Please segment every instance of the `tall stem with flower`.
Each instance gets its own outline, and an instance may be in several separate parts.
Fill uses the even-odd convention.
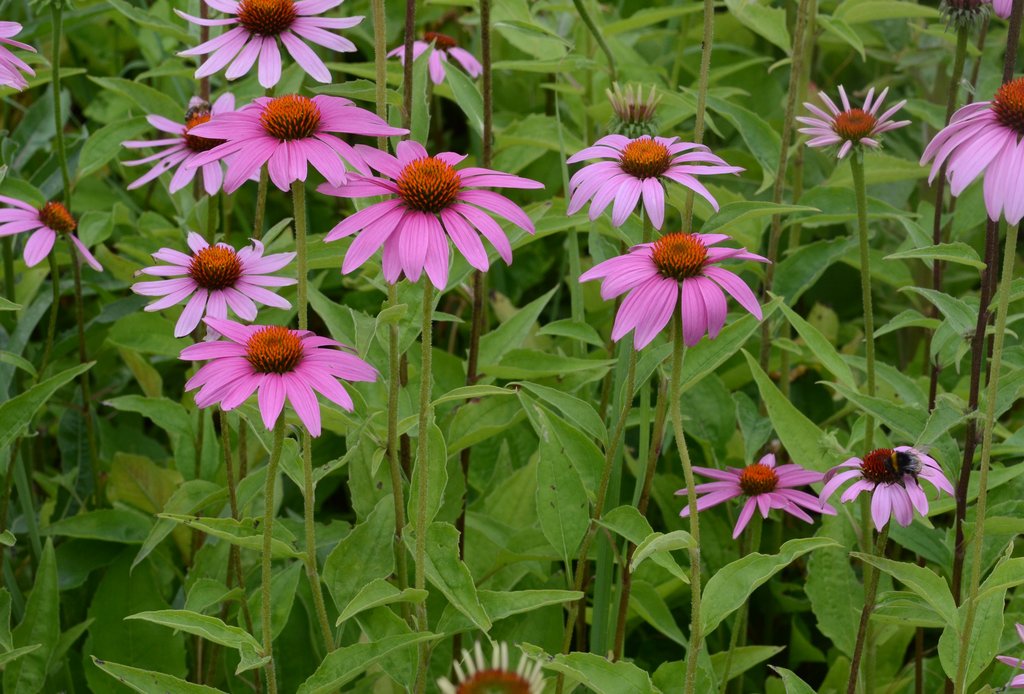
[[[710,66],[714,33],[714,0],[704,0],[703,17],[703,26],[701,58],[698,86],[693,142],[703,145],[703,140],[705,124],[707,95],[710,79]],[[694,195],[692,191],[688,191],[686,196],[683,217],[683,230],[689,230],[692,226],[693,215]]]
[[[423,278],[420,380],[417,447],[416,464],[417,486],[417,511],[415,537],[415,588],[423,591],[426,587],[426,545],[429,521],[428,516],[429,482],[430,477],[429,428],[432,424],[431,391],[432,375],[431,371],[434,286],[427,278]],[[424,692],[429,668],[429,645],[424,641],[420,646],[415,688],[417,694]],[[417,618],[420,631],[428,631],[428,618],[425,600],[417,604]]]

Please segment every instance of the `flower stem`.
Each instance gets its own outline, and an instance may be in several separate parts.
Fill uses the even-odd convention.
[[[954,687],[957,694],[964,692],[967,685],[967,659],[971,637],[978,606],[978,594],[982,571],[982,549],[985,533],[984,527],[987,509],[987,489],[997,408],[998,391],[1006,329],[1010,290],[1013,279],[1019,225],[1009,225],[1007,229],[1000,283],[996,299],[995,333],[991,362],[991,373],[987,385],[981,456],[978,474],[978,494],[975,511],[974,536],[971,542],[970,557],[970,581],[968,594],[965,599],[966,609],[960,643]]]
[[[865,564],[865,602],[861,615],[850,672],[847,688],[847,694],[855,694],[862,658],[866,644],[870,617],[875,605],[880,571],[869,564]],[[873,554],[878,557],[884,557],[891,521],[879,532]],[[873,673],[865,673],[867,677]]]
[[[384,0],[372,0],[372,10],[374,34],[375,95],[376,114],[383,120],[387,121],[387,105],[386,101],[387,87],[386,56],[386,16]],[[387,153],[387,136],[377,137],[377,146],[383,152]]]
[[[726,655],[720,687],[720,691],[724,693],[727,689],[730,680],[731,668],[735,651],[741,644],[741,633],[746,632],[748,612],[748,603],[744,602],[740,607],[735,616],[731,633],[729,647]],[[762,516],[756,511],[751,518],[748,536],[742,546],[741,555],[746,556],[751,553],[759,553],[763,523]]]
[[[229,497],[229,502],[232,519],[239,520],[241,516],[239,512],[236,487],[237,483],[231,451],[230,438],[230,427],[227,413],[220,409],[219,414],[221,440]],[[229,569],[233,568],[236,582],[243,595],[241,606],[247,631],[252,634],[253,626],[247,598],[247,592],[241,560],[240,549],[238,545],[232,544],[230,548]]]
[[[402,127],[411,130],[413,89],[413,48],[415,28],[416,0],[406,0],[403,53],[403,100]]]
[[[50,272],[53,295],[49,315],[45,345],[42,360],[34,381],[38,381],[43,375],[49,364],[55,337],[56,326],[60,295],[59,265],[56,258],[56,254],[51,252],[49,256]]]
[[[403,590],[408,587],[407,557],[403,537],[404,529],[406,524],[403,479],[403,471],[401,466],[398,428],[399,420],[399,401],[401,386],[399,343],[399,326],[392,322],[389,326],[389,361],[387,415],[388,457],[392,490],[395,520],[394,550],[395,554],[398,587]],[[397,285],[388,285],[388,305],[393,306],[398,304]],[[403,603],[403,615],[408,623],[411,619],[411,611],[408,603]]]
[[[277,685],[272,644],[271,597],[272,576],[271,571],[272,547],[272,530],[274,519],[274,496],[276,476],[283,446],[285,420],[283,414],[278,417],[274,430],[272,448],[266,472],[264,495],[263,542],[261,562],[261,589],[262,593],[261,614],[261,625],[263,644],[263,655],[271,658],[266,665],[267,687],[269,694],[277,694]]]
[[[253,236],[258,240],[262,239],[264,228],[264,223],[269,181],[269,176],[267,166],[263,165],[260,170],[257,191],[257,195],[256,206],[253,219]]]
[[[426,559],[427,520],[429,489],[429,429],[431,421],[431,369],[432,345],[433,285],[425,275],[422,279],[423,285],[420,381],[417,453],[416,461],[417,471],[417,512],[415,538],[415,588],[422,590],[426,589],[426,577],[425,573]],[[416,693],[421,694],[425,691],[429,664],[429,645],[425,642],[419,646],[419,660],[416,678]],[[421,631],[428,631],[426,601],[421,601],[417,607],[418,625]]]
[[[616,67],[614,57],[599,27],[597,26],[585,5],[585,0],[573,0],[573,3],[581,19],[588,30],[593,37],[604,54],[608,62],[610,77],[610,81],[614,83],[617,79]]]
[[[94,483],[94,502],[99,505],[103,497],[102,480],[100,474],[96,437],[92,417],[91,388],[88,369],[79,376],[83,403],[83,415],[85,422],[92,474]],[[84,305],[81,278],[80,259],[73,248],[71,254],[71,264],[73,272],[75,299],[75,305],[80,363],[84,364],[89,361],[88,357],[85,333],[85,324]]]
[[[695,692],[697,664],[703,638],[701,623],[701,558],[699,524],[694,476],[685,438],[680,404],[681,394],[683,359],[685,348],[681,322],[673,318],[673,348],[670,402],[671,415],[676,442],[687,488],[690,533],[692,540],[689,550],[690,563],[691,621],[684,693],[691,694]]]
[[[645,475],[641,483],[635,502],[641,515],[645,516],[648,508],[654,475],[662,450],[668,404],[668,380],[662,379],[659,386],[653,426],[652,442],[647,454]],[[613,649],[612,661],[620,659],[623,655],[626,621],[631,590],[631,575],[629,568],[637,545],[628,542],[622,567],[622,588],[620,596]]]
[[[13,302],[15,301],[14,262],[12,240],[10,236],[5,236],[0,241],[0,252],[2,252],[2,259],[4,275],[4,294],[7,299]]]
[[[307,306],[307,284],[308,278],[307,255],[307,223],[305,199],[305,189],[303,181],[294,181],[291,186],[294,212],[295,238],[297,257],[297,297],[298,325],[300,330],[306,330],[308,325]]]
[[[963,73],[970,28],[962,27],[958,31],[956,49],[946,107],[945,124],[949,123],[958,102],[959,86]],[[941,244],[943,226],[942,222],[946,176],[946,167],[944,163],[936,180],[932,237],[933,245]],[[929,411],[934,410],[941,364],[937,362],[931,363],[928,407]],[[932,288],[936,291],[942,291],[942,262],[935,258],[932,268]],[[932,315],[938,317],[938,309],[933,306]],[[934,337],[933,331],[928,344]]]
[[[705,124],[707,92],[709,87],[710,65],[714,32],[714,0],[704,0],[702,48],[695,119],[693,143],[702,144]],[[686,194],[683,218],[684,222],[683,231],[691,231],[693,216],[694,194],[693,190],[688,190]]]
[[[70,205],[71,189],[71,183],[67,159],[64,137],[64,125],[62,117],[62,104],[60,66],[61,54],[63,7],[61,2],[52,2],[51,7],[52,28],[51,81],[51,87],[53,91],[53,105],[55,125],[55,141],[63,186],[63,198],[65,205]]]
[[[875,396],[875,361],[874,324],[872,298],[867,213],[866,190],[862,152],[858,150],[851,155],[850,163],[856,199],[860,261],[866,356],[867,395],[871,397]],[[873,446],[873,433],[874,421],[872,416],[866,415],[865,420],[864,449],[870,451]]]
[[[812,0],[799,0],[793,36],[792,59],[788,87],[788,91],[781,140],[779,163],[773,187],[772,203],[778,206],[782,203],[785,187],[790,145],[793,135],[796,106],[801,90],[800,84],[804,77],[803,63],[805,50],[807,43],[804,38],[808,22],[808,6]],[[771,219],[771,227],[767,255],[769,262],[766,267],[763,285],[763,295],[766,302],[773,285],[774,273],[778,260],[779,248],[782,232],[782,214],[774,214]],[[771,330],[770,321],[763,321],[761,327],[760,365],[763,370],[768,371],[771,348]],[[788,395],[788,368],[782,372],[781,385],[784,393]]]

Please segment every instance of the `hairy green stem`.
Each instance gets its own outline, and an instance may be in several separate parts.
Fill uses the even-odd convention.
[[[705,123],[707,94],[709,86],[710,68],[714,30],[714,0],[704,0],[702,47],[693,142],[699,144],[703,143]],[[692,231],[694,192],[688,189],[685,200],[683,219],[683,231]]]
[[[230,442],[230,427],[227,412],[219,410],[220,432],[225,469],[226,479],[229,495],[229,503],[232,519],[237,520],[241,518],[238,505],[237,494],[237,479],[235,473]],[[253,624],[247,598],[247,591],[242,566],[240,549],[238,545],[232,544],[230,548],[229,569],[233,568],[236,582],[243,595],[241,607],[246,628],[250,634],[253,630]]]
[[[966,609],[960,642],[954,686],[956,694],[964,692],[967,686],[967,658],[979,601],[978,595],[982,571],[982,549],[985,533],[988,484],[998,397],[999,377],[1001,371],[1011,285],[1013,281],[1013,271],[1020,225],[1008,225],[1007,229],[1000,283],[996,297],[995,331],[990,365],[991,373],[987,385],[981,456],[978,473],[978,494],[975,510],[974,537],[971,541],[970,552],[970,578],[969,589],[965,599]]]
[[[92,419],[92,404],[90,379],[88,369],[79,376],[83,404],[83,416],[85,421],[91,468],[94,482],[94,502],[99,505],[103,497],[103,488],[100,470],[94,423]],[[71,252],[71,264],[73,273],[79,358],[81,364],[89,362],[85,334],[85,325],[84,304],[81,277],[80,260],[76,251],[72,247]]]
[[[617,81],[617,75],[614,57],[599,27],[597,26],[585,5],[585,0],[573,0],[574,5],[582,21],[606,57],[609,66],[610,80],[613,83]]]
[[[66,206],[70,206],[71,188],[71,183],[64,138],[64,126],[61,113],[62,107],[60,63],[63,21],[63,6],[61,2],[52,2],[51,7],[52,28],[51,81],[51,87],[53,91],[53,104],[55,127],[55,141],[63,186],[63,199]]]
[[[14,262],[12,240],[10,236],[5,236],[0,241],[0,252],[2,252],[2,259],[4,274],[4,292],[7,299],[13,302],[15,301]]]
[[[265,165],[260,168],[256,205],[253,220],[253,237],[258,240],[262,238],[264,231],[266,206],[269,182],[269,176],[267,166]]]
[[[277,694],[277,683],[273,655],[272,640],[271,591],[272,575],[271,570],[274,511],[274,496],[276,476],[283,446],[285,423],[283,414],[278,417],[274,430],[272,449],[267,467],[264,494],[263,538],[261,564],[261,625],[263,644],[263,655],[270,658],[265,667],[269,694]]]
[[[374,34],[375,97],[376,114],[383,120],[387,121],[387,104],[386,100],[387,88],[386,57],[387,47],[385,0],[372,0],[372,11]],[[387,136],[377,137],[377,146],[383,152],[387,153]]]
[[[423,276],[421,352],[417,455],[416,460],[417,472],[417,510],[415,544],[415,588],[422,590],[426,589],[426,559],[427,519],[429,491],[429,428],[431,421],[431,374],[433,305],[434,288],[428,277]],[[416,693],[421,694],[425,691],[429,664],[429,645],[425,642],[419,646],[419,659],[416,678]],[[417,612],[420,631],[428,631],[428,621],[426,601],[421,601],[417,607]]]
[[[393,322],[389,325],[388,339],[389,353],[387,418],[388,455],[395,519],[394,548],[396,560],[397,581],[399,588],[403,590],[408,587],[408,577],[407,558],[403,536],[406,523],[403,472],[401,464],[398,428],[399,420],[399,401],[401,385],[399,342],[399,326]],[[388,285],[388,306],[395,306],[398,302],[397,285]],[[407,621],[411,621],[411,610],[408,603],[403,603],[403,615]]]
[[[872,398],[875,394],[875,356],[874,329],[867,215],[866,187],[864,174],[863,153],[858,147],[851,155],[850,162],[856,199],[859,249],[865,338],[867,395]],[[868,451],[872,450],[874,421],[872,415],[866,415],[865,420],[864,449]]]
[[[865,603],[861,614],[855,646],[847,687],[847,694],[855,694],[861,667],[861,662],[865,647],[869,646],[867,636],[870,617],[874,610],[880,571],[869,564],[865,563],[864,569],[865,581]],[[891,521],[879,532],[873,554],[878,557],[884,557]],[[865,678],[871,678],[873,672],[864,672]]]
[[[691,601],[691,620],[684,690],[685,694],[694,694],[696,682],[697,664],[703,639],[701,620],[701,565],[700,532],[694,476],[683,428],[681,408],[681,389],[683,377],[683,360],[685,347],[681,322],[673,317],[674,345],[672,363],[670,405],[674,434],[687,488],[687,498],[689,513],[689,525],[692,542],[689,548]]]
[[[413,88],[413,49],[415,26],[416,0],[406,0],[403,52],[403,98],[402,127],[411,131]]]
[[[307,224],[304,181],[294,181],[291,186],[291,190],[293,203],[296,251],[296,269],[298,282],[297,287],[297,299],[298,325],[300,330],[307,330],[308,320],[308,301],[307,297],[308,293],[307,233],[308,229]]]

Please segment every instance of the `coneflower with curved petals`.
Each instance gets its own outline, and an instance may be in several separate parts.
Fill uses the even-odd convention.
[[[604,137],[568,158],[568,164],[594,159],[604,160],[588,165],[574,174],[570,180],[571,197],[566,214],[573,215],[590,201],[589,219],[594,220],[612,204],[612,225],[621,226],[642,199],[644,208],[654,228],[660,229],[664,223],[665,207],[665,186],[670,182],[679,184],[702,196],[716,211],[720,208],[713,195],[698,181],[697,176],[715,174],[735,174],[744,170],[740,167],[730,166],[705,146],[672,138],[644,136],[631,139],[623,135],[613,134]]]
[[[256,63],[259,83],[265,88],[272,88],[280,79],[283,68],[278,40],[306,73],[322,84],[331,82],[331,75],[323,60],[307,45],[307,41],[339,52],[352,52],[357,49],[352,42],[330,31],[350,28],[359,24],[364,17],[332,18],[318,16],[341,4],[342,0],[202,0],[210,7],[229,16],[221,18],[199,18],[175,9],[179,16],[194,24],[210,27],[231,27],[220,35],[197,46],[179,53],[183,56],[210,55],[194,74],[197,79],[213,75],[226,67],[225,77],[230,80],[244,77]]]
[[[705,335],[714,340],[724,325],[727,313],[726,291],[744,308],[760,320],[763,313],[752,291],[737,275],[718,264],[729,259],[768,262],[766,258],[741,248],[717,247],[719,243],[731,239],[727,234],[668,233],[654,242],[634,246],[626,254],[614,257],[598,264],[580,277],[580,282],[604,278],[600,292],[603,299],[609,300],[628,292],[617,313],[611,336],[616,342],[635,328],[634,348],[643,349],[668,324],[678,305],[682,321],[683,336],[686,346],[694,346]]]
[[[102,271],[102,266],[75,233],[77,226],[77,221],[62,203],[55,201],[48,202],[41,208],[37,208],[23,201],[6,196],[0,196],[0,202],[11,207],[0,209],[0,237],[27,232],[33,232],[26,243],[23,253],[24,260],[27,266],[33,267],[50,253],[58,236],[64,236],[74,247],[82,259],[91,267],[97,271]]]
[[[37,51],[31,46],[12,38],[20,33],[23,28],[21,24],[11,21],[0,21],[0,85],[6,86],[19,91],[24,89],[29,85],[22,72],[30,76],[35,76],[34,70],[5,46],[11,46],[34,53]]]
[[[798,121],[809,127],[799,129],[800,133],[813,136],[806,144],[811,147],[827,147],[839,145],[837,157],[843,159],[855,146],[880,147],[879,135],[909,125],[910,121],[895,121],[891,119],[907,102],[901,101],[879,115],[879,111],[888,93],[888,87],[876,96],[874,88],[869,89],[862,108],[853,108],[843,86],[839,86],[842,110],[822,91],[819,96],[829,112],[807,101],[803,104],[815,117],[797,117]]]
[[[201,408],[217,405],[226,412],[235,409],[256,392],[261,417],[266,428],[272,431],[286,402],[290,403],[311,436],[316,437],[321,434],[321,415],[317,392],[347,411],[353,410],[353,400],[340,381],[371,382],[377,379],[377,371],[344,345],[332,339],[318,336],[309,331],[292,330],[284,326],[244,325],[229,320],[206,317],[204,323],[226,339],[193,344],[182,350],[180,359],[206,362],[185,385],[186,391],[199,390],[195,395],[196,405]]]
[[[539,182],[494,170],[477,167],[455,168],[466,156],[444,151],[431,157],[421,144],[407,140],[399,143],[395,156],[361,145],[356,148],[369,165],[384,177],[351,175],[349,184],[342,186],[321,185],[318,192],[341,197],[355,198],[385,196],[385,200],[365,208],[343,220],[327,234],[324,241],[333,241],[358,232],[343,261],[342,273],[351,273],[383,246],[383,275],[389,283],[397,282],[402,273],[414,283],[424,271],[435,286],[443,290],[447,284],[449,260],[448,239],[475,269],[487,271],[490,260],[479,235],[488,240],[507,264],[512,262],[512,248],[501,227],[489,214],[499,215],[530,234],[534,231],[534,223],[520,207],[504,196],[484,188],[538,189],[544,186]]]
[[[449,64],[449,57],[453,58],[474,80],[482,74],[483,69],[481,63],[470,53],[457,45],[455,39],[450,36],[435,32],[425,32],[423,40],[417,40],[413,42],[413,60],[417,59],[425,52],[429,50],[428,69],[431,81],[435,84],[440,84],[444,81]],[[399,46],[388,53],[387,57],[397,57],[404,66],[405,59],[404,46]]]
[[[1000,662],[1017,670],[1024,671],[1024,659],[1004,655],[1000,655],[996,657]],[[1024,689],[1024,674],[1019,674],[1014,676],[1008,685],[1009,689]],[[1024,624],[1016,623],[1016,629],[1017,633],[1023,644],[1024,642]]]
[[[296,94],[273,98],[260,97],[237,111],[220,114],[189,130],[193,136],[224,140],[221,144],[191,160],[188,166],[195,167],[225,159],[228,166],[223,189],[230,194],[267,164],[270,179],[280,190],[287,190],[293,181],[305,181],[310,164],[335,186],[346,182],[346,170],[342,160],[360,172],[369,174],[362,157],[348,144],[332,133],[340,133],[375,137],[407,134],[408,130],[392,127],[373,113],[355,106],[350,100],[321,94],[310,98]]]
[[[187,239],[192,255],[164,247],[152,255],[154,259],[166,264],[143,268],[138,274],[170,278],[156,281],[136,282],[131,289],[137,294],[161,298],[146,306],[144,311],[160,311],[188,300],[173,330],[175,337],[184,337],[195,329],[204,315],[220,319],[226,318],[228,307],[242,320],[253,321],[257,316],[256,303],[284,309],[291,308],[291,302],[265,288],[296,285],[297,279],[272,275],[285,266],[297,255],[293,252],[264,256],[264,245],[253,238],[252,245],[237,251],[226,243],[210,245],[197,233],[189,232]]]
[[[771,509],[779,509],[809,523],[814,522],[807,510],[826,515],[836,515],[836,511],[831,505],[821,502],[816,496],[797,488],[822,481],[823,474],[808,470],[796,464],[776,465],[775,454],[767,454],[757,462],[742,469],[730,467],[724,470],[697,466],[692,467],[695,473],[716,481],[695,485],[698,512],[741,496],[747,497],[735,523],[732,538],[737,538],[751,520],[755,511],[759,511],[763,518],[767,518]],[[686,518],[689,514],[689,506],[684,506],[679,516]],[[687,489],[676,491],[676,495],[687,495]]]

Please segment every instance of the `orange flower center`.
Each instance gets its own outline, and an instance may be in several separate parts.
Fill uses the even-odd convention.
[[[57,232],[66,234],[75,231],[77,224],[75,220],[65,206],[59,202],[53,201],[47,203],[43,208],[39,210],[39,220],[49,228]]]
[[[747,466],[740,474],[739,485],[746,496],[753,496],[768,493],[774,491],[778,483],[778,475],[774,469],[760,463]]]
[[[671,158],[667,147],[649,137],[643,137],[632,141],[625,146],[620,156],[620,167],[626,173],[641,179],[657,177],[664,173],[670,166]]]
[[[1005,84],[997,91],[992,103],[993,108],[999,121],[1004,125],[1019,134],[1024,135],[1024,76]]]
[[[844,112],[836,117],[833,126],[834,132],[846,140],[856,142],[865,137],[869,136],[877,123],[877,118],[859,108],[855,108]]]
[[[266,107],[260,118],[261,125],[270,136],[282,141],[290,141],[308,138],[316,133],[320,124],[321,116],[319,108],[311,99],[298,95],[286,95],[272,100]]]
[[[215,139],[211,139],[189,134],[191,129],[210,120],[211,116],[210,112],[206,111],[197,111],[192,113],[186,119],[184,139],[186,147],[195,152],[205,152],[223,143],[225,140]]]
[[[445,34],[427,31],[428,32],[424,32],[424,40],[428,43],[433,42],[436,48],[443,50],[447,50],[457,46],[455,39]]]
[[[682,232],[677,232],[664,235],[654,243],[652,259],[659,272],[665,277],[680,280],[700,275],[707,260],[707,249],[703,242],[694,234]]]
[[[461,178],[454,168],[446,162],[433,157],[424,157],[411,162],[403,168],[397,180],[399,195],[408,208],[424,212],[437,213],[454,203],[461,188]]]
[[[883,448],[874,450],[864,456],[861,466],[862,475],[864,479],[877,484],[885,483],[892,484],[902,481],[902,477],[895,465],[893,449]]]
[[[238,23],[251,33],[266,36],[276,36],[291,27],[298,15],[293,0],[242,0],[238,7]]]
[[[283,374],[291,372],[298,366],[302,359],[303,351],[300,338],[289,329],[281,326],[266,326],[256,331],[249,339],[246,344],[246,358],[257,372]]]
[[[202,289],[217,290],[232,287],[242,274],[242,265],[237,255],[232,249],[215,245],[206,247],[194,255],[189,267],[189,275]]]
[[[461,683],[455,692],[458,694],[531,694],[530,682],[516,673],[503,670],[488,669],[479,671]]]

